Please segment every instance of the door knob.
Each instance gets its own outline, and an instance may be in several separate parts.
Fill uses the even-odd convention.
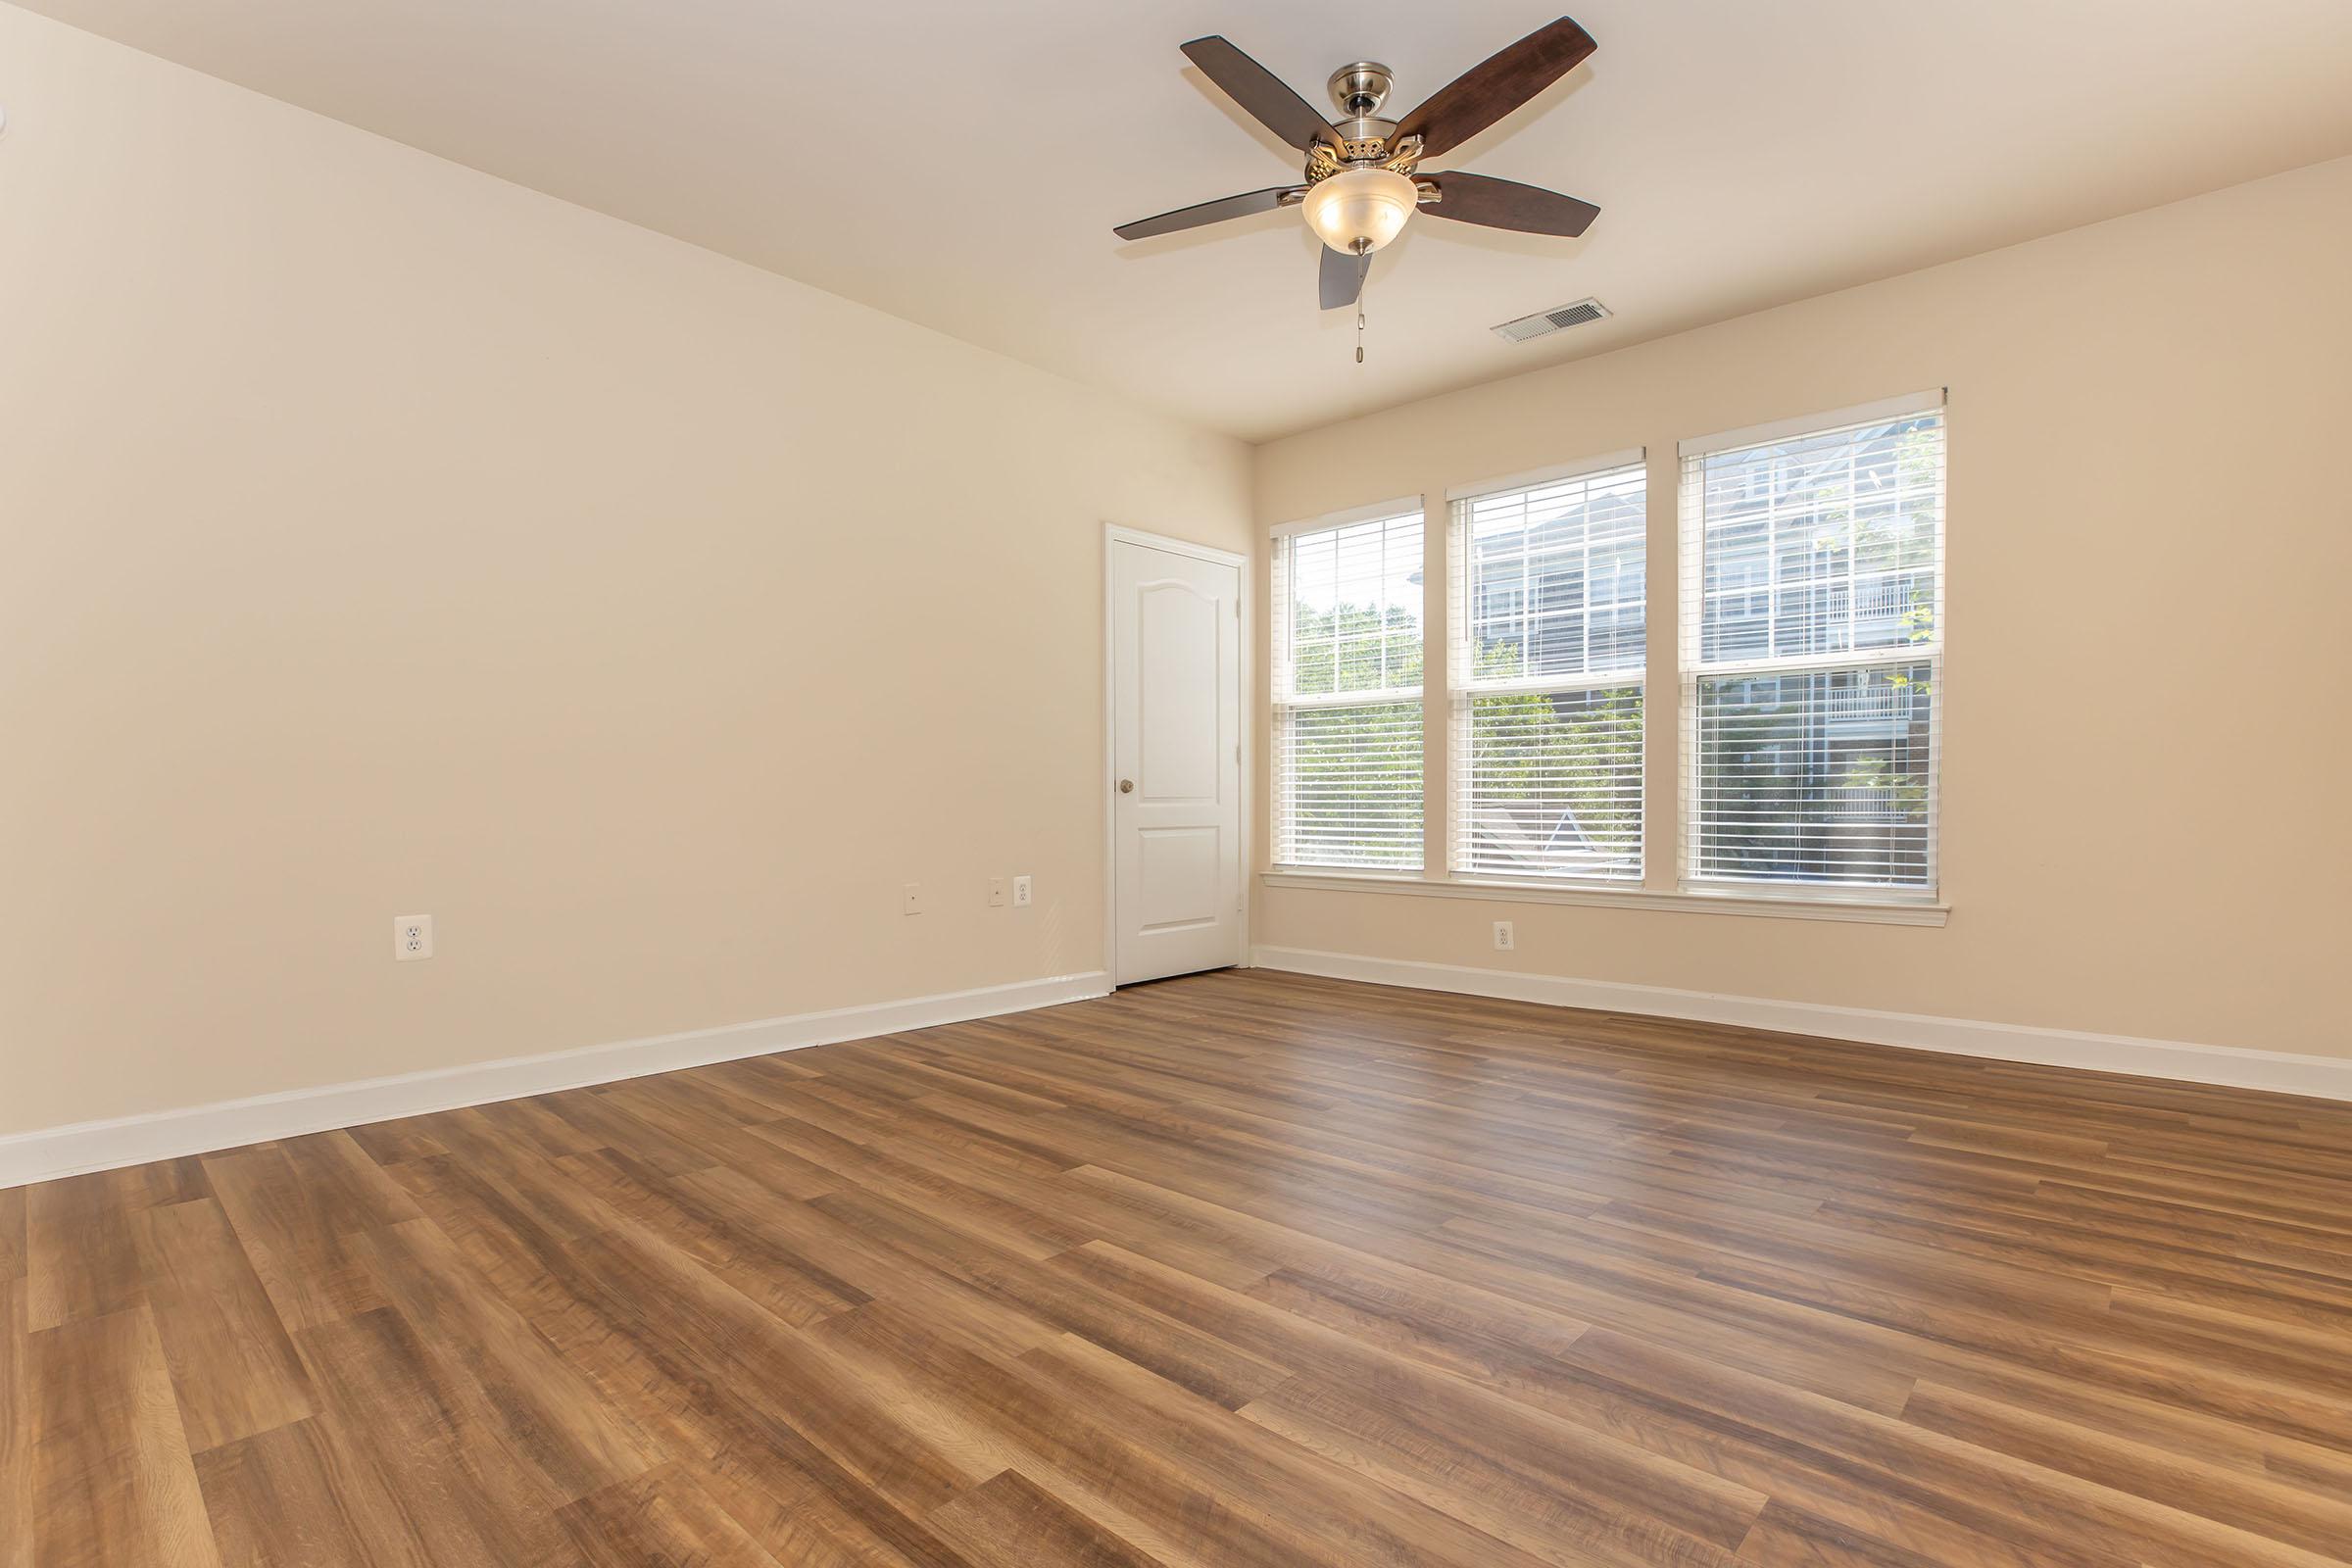
[[[1118,788],[1121,794],[1126,794],[1132,793],[1135,787],[1132,779],[1119,779]]]

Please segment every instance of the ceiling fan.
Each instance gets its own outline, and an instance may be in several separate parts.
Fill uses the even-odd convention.
[[[1510,114],[1590,56],[1597,45],[1574,20],[1563,17],[1492,56],[1396,122],[1378,117],[1393,82],[1389,68],[1369,61],[1344,66],[1329,78],[1328,89],[1343,118],[1329,122],[1285,83],[1220,35],[1184,43],[1186,57],[1255,120],[1305,154],[1304,181],[1205,202],[1115,227],[1121,239],[1140,240],[1296,204],[1325,247],[1321,254],[1320,300],[1326,311],[1354,304],[1360,296],[1370,254],[1396,238],[1414,212],[1425,206],[1435,217],[1497,228],[1573,237],[1583,233],[1599,212],[1589,202],[1513,181],[1459,172],[1418,173],[1420,161],[1443,154]]]

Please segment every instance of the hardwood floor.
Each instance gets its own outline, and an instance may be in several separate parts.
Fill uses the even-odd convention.
[[[1245,971],[1158,984],[1092,1003],[288,1141],[0,1193],[0,1565],[610,1565],[1323,1568],[1648,1564],[1849,1568],[2309,1564],[2352,1562],[2352,1106]]]

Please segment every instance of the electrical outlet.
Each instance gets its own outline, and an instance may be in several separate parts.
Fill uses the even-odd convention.
[[[987,903],[990,907],[1004,907],[1008,901],[1006,878],[998,877],[989,879]]]
[[[902,898],[902,914],[909,916],[918,915],[923,912],[924,907],[922,891],[918,883],[904,884]]]
[[[399,962],[431,958],[434,951],[432,917],[428,915],[408,915],[394,917],[395,957]]]
[[[1012,903],[1015,907],[1026,907],[1032,905],[1032,878],[1028,875],[1021,875],[1012,878]]]
[[[1497,951],[1508,952],[1515,951],[1515,939],[1514,922],[1505,920],[1493,922],[1493,938],[1494,948]]]

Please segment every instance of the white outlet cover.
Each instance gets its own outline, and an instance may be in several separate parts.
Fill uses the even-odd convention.
[[[1032,878],[1026,874],[1013,878],[1013,906],[1026,907],[1032,904]]]
[[[394,918],[394,956],[397,961],[411,961],[429,958],[433,956],[434,946],[432,917],[428,915],[407,915]]]
[[[1493,925],[1494,947],[1498,951],[1515,951],[1515,936],[1514,923],[1510,921],[1494,921]]]

